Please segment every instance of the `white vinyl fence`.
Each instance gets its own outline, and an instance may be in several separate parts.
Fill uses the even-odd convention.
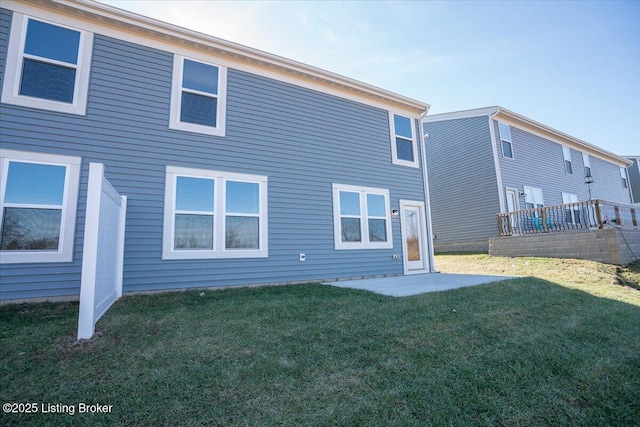
[[[88,339],[92,337],[95,331],[95,324],[101,317],[122,294],[123,263],[124,255],[124,238],[127,198],[119,194],[104,177],[104,165],[99,163],[90,163],[89,174],[84,239],[78,330],[78,339]]]

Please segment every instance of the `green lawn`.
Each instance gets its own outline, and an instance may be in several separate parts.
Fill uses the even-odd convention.
[[[639,264],[626,270],[585,261],[457,256],[437,256],[438,269],[536,276],[469,288],[404,298],[384,297],[367,292],[313,284],[292,286],[195,291],[124,297],[97,323],[98,335],[90,342],[76,343],[77,303],[0,305],[0,402],[36,403],[39,413],[46,404],[72,404],[76,414],[0,414],[0,425],[93,425],[350,426],[535,425],[634,426],[640,422],[640,292],[632,287],[640,272]],[[79,403],[113,405],[110,414],[79,414]]]

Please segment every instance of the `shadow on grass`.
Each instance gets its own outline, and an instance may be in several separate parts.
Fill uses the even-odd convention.
[[[195,291],[127,297],[117,302],[98,324],[101,336],[90,342],[74,344],[78,304],[38,304],[0,307],[0,355],[1,401],[8,402],[59,403],[78,406],[80,402],[114,405],[110,414],[0,414],[0,425],[68,425],[88,423],[95,425],[369,425],[373,426],[480,425],[632,425],[640,416],[640,307],[599,297],[534,278],[523,278],[484,285],[405,298],[386,297],[362,291],[313,284],[291,286]]]

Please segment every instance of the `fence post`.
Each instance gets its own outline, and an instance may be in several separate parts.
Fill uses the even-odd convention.
[[[616,225],[620,226],[622,221],[621,222],[620,209],[618,205],[614,206],[614,211],[616,219],[615,218],[616,224]]]
[[[598,228],[602,229],[603,228],[602,215],[601,216],[600,202],[599,200],[595,200],[595,205],[596,219]]]
[[[544,232],[548,232],[547,218],[546,209],[542,208],[541,209],[541,216],[542,224]]]
[[[630,211],[631,211],[631,215],[633,228],[638,228],[638,223],[637,219],[636,212],[635,208],[631,208]]]

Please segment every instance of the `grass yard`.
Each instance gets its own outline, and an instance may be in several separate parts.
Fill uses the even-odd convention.
[[[0,306],[0,401],[36,404],[37,414],[0,413],[0,425],[73,425],[374,426],[511,425],[636,426],[640,423],[640,290],[634,289],[640,277],[640,264],[624,269],[583,261],[570,260],[491,258],[485,255],[437,256],[437,266],[441,271],[523,275],[528,277],[481,286],[404,298],[385,297],[366,292],[313,284],[292,286],[195,291],[124,297],[97,323],[99,333],[92,341],[76,343],[77,303],[49,303]],[[109,414],[79,414],[80,403],[113,405]],[[40,413],[56,404],[67,405],[67,413]]]

